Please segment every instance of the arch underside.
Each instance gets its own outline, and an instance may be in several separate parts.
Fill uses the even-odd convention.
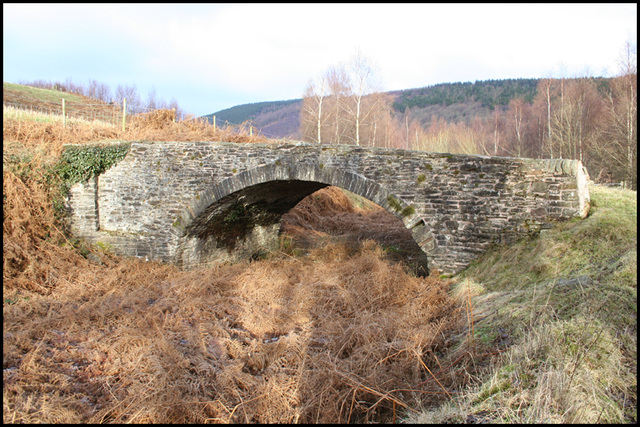
[[[376,182],[354,173],[307,165],[271,165],[240,173],[217,184],[199,196],[193,206],[182,215],[184,227],[181,231],[176,258],[178,264],[187,267],[215,261],[243,258],[251,258],[269,251],[278,250],[278,238],[282,215],[288,212],[307,196],[330,185],[345,189],[372,201],[398,217],[410,231],[421,253],[427,254],[435,241],[423,221],[414,214],[402,216],[397,205],[389,206],[389,199],[400,200]],[[421,267],[422,274],[427,274],[426,256]],[[402,207],[409,206],[399,200]]]

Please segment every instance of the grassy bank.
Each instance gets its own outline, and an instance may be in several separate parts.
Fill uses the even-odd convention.
[[[27,99],[36,100],[42,103],[50,103],[59,104],[64,97],[66,101],[78,104],[89,104],[91,105],[100,103],[102,102],[80,95],[61,91],[53,89],[48,89],[38,88],[30,86],[18,84],[3,82],[3,98],[14,102],[22,97]]]
[[[468,319],[468,327],[473,330],[473,346],[479,352],[497,349],[501,355],[491,361],[478,376],[476,385],[463,391],[461,396],[441,407],[427,411],[409,420],[420,422],[603,423],[635,422],[637,418],[637,201],[635,192],[591,185],[592,209],[587,219],[563,223],[534,239],[527,239],[507,248],[496,248],[483,256],[456,278],[456,292],[471,293],[472,317]]]

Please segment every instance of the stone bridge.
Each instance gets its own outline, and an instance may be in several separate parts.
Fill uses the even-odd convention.
[[[77,237],[111,246],[116,253],[175,263],[184,267],[237,257],[248,257],[262,250],[277,248],[281,217],[306,196],[326,186],[337,186],[369,199],[395,215],[411,233],[416,243],[427,256],[429,267],[450,275],[460,271],[493,243],[511,242],[524,235],[534,234],[560,220],[586,216],[589,209],[588,176],[580,161],[555,159],[540,160],[439,153],[353,146],[294,143],[242,144],[219,142],[131,142],[128,153],[121,161],[101,175],[72,187],[68,199],[72,230]]]

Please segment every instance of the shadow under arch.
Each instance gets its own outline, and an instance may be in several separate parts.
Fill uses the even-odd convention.
[[[193,202],[181,215],[173,226],[173,232],[179,236],[175,262],[185,268],[215,261],[253,257],[262,251],[277,250],[281,217],[307,196],[324,187],[336,186],[361,196],[379,205],[400,219],[422,251],[428,256],[430,251],[435,248],[435,240],[422,219],[415,213],[415,209],[383,186],[373,180],[353,172],[311,163],[285,164],[277,162],[241,172],[215,184],[195,197]]]

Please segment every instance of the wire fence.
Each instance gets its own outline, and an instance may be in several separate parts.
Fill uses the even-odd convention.
[[[84,103],[74,102],[63,98],[59,101],[51,101],[18,95],[12,95],[9,99],[3,98],[3,117],[10,117],[19,118],[28,113],[32,119],[43,121],[52,121],[56,122],[61,121],[65,124],[77,121],[81,121],[103,125],[114,126],[122,126],[124,117],[122,105],[99,103]]]
[[[95,126],[111,126],[120,128],[124,131],[135,117],[142,118],[160,109],[150,108],[137,108],[137,114],[128,114],[127,109],[126,98],[121,104],[111,103],[81,103],[62,98],[58,101],[51,101],[14,94],[9,98],[3,97],[3,118],[22,119],[51,122],[62,122],[63,125],[80,122]],[[199,121],[205,126],[211,126],[213,130],[222,129],[236,133],[247,133],[251,136],[258,131],[250,122],[239,124],[234,124],[224,120],[217,120],[215,116],[207,117],[186,116],[178,119],[173,108],[173,121]]]

